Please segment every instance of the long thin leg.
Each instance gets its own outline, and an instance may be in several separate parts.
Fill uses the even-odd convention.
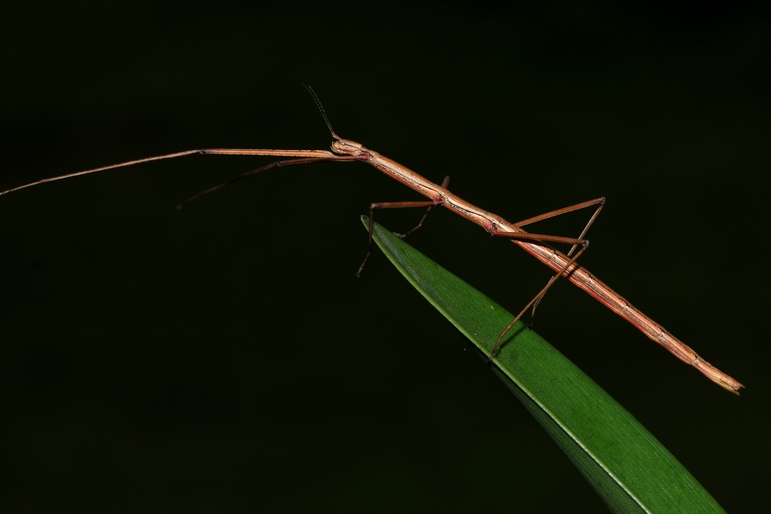
[[[579,241],[584,239],[590,228],[598,217],[605,204],[605,197],[592,200],[564,208],[547,214],[558,215],[587,207],[597,206],[597,208],[578,237]],[[532,326],[534,321],[536,309],[540,304],[544,297],[544,293],[537,297],[533,303],[531,311],[529,325]],[[566,255],[570,257],[579,245],[574,244]],[[559,277],[559,274],[551,278],[550,281]]]
[[[526,240],[538,242],[554,242],[571,244],[572,246],[566,256],[570,257],[578,247],[583,247],[588,246],[588,241],[584,238],[589,229],[597,218],[605,204],[605,198],[601,197],[562,208],[538,215],[516,223],[514,225],[521,227],[564,214],[590,207],[597,206],[597,208],[592,215],[584,228],[578,238],[571,238],[529,233],[523,238],[524,234],[513,232],[495,232],[494,235],[507,238],[521,240]],[[545,291],[535,298],[532,304],[531,321],[531,326],[537,306],[541,303]]]
[[[326,161],[341,162],[352,162],[356,159],[343,156],[328,157],[330,158],[318,157],[302,158],[285,160],[273,162],[259,168],[238,175],[223,183],[211,187],[196,194],[177,205],[177,208],[180,209],[189,203],[211,193],[241,180],[276,167],[282,167],[292,165],[306,164]]]
[[[501,341],[506,334],[531,306],[531,323],[538,305],[546,293],[556,281],[580,256],[589,247],[589,241],[584,238],[589,229],[597,218],[605,203],[605,198],[599,198],[549,212],[515,223],[516,226],[523,226],[588,207],[597,206],[597,208],[578,237],[573,240],[573,245],[567,255],[571,257],[577,248],[581,248],[556,275],[552,276],[544,287],[524,308],[501,333],[491,353],[491,360],[495,357],[500,347]],[[520,240],[523,235],[515,232],[499,232],[494,235]],[[553,241],[560,238],[550,236],[539,239],[540,242]],[[572,238],[561,238],[567,240]]]
[[[543,289],[528,303],[500,334],[491,352],[489,359],[491,361],[495,358],[500,348],[502,341],[505,336],[514,325],[534,303],[543,297],[543,296],[559,277],[563,275],[570,266],[573,265],[580,256],[588,247],[588,241],[586,244],[581,246],[579,250],[561,270],[559,273],[551,278]]]
[[[381,202],[369,204],[369,230],[368,249],[362,262],[355,275],[359,277],[372,252],[373,248],[374,211],[378,209],[418,208],[423,207],[427,207],[426,211],[416,226],[403,234],[393,233],[400,238],[404,238],[421,228],[432,208],[438,204],[432,201],[409,201],[405,202]],[[450,177],[446,176],[440,186],[445,189],[449,182]]]
[[[567,255],[570,256],[575,250],[577,246],[581,246],[585,242],[584,237],[590,227],[598,216],[605,203],[605,197],[595,199],[591,200],[552,211],[514,223],[515,226],[522,227],[547,219],[579,210],[589,207],[598,206],[581,234],[578,238],[572,238],[530,233],[524,234],[516,232],[495,232],[492,235],[514,239],[534,241],[563,243],[572,244],[573,246]]]
[[[140,164],[194,155],[223,155],[296,157],[310,159],[305,162],[317,162],[313,159],[324,160],[356,160],[351,156],[338,155],[326,150],[286,150],[264,149],[237,149],[210,148],[191,150],[143,158],[62,175],[46,178],[28,183],[0,192],[0,196],[31,187],[52,182],[86,175],[119,168],[128,167]]]
[[[420,220],[416,226],[404,233],[393,233],[398,237],[403,239],[410,235],[417,230],[422,227],[428,215],[436,204],[432,202],[428,206],[423,216]],[[441,187],[446,189],[449,183],[450,177],[446,176],[441,183]]]
[[[582,241],[586,234],[600,213],[606,202],[604,196],[596,199],[591,200],[545,213],[514,224],[520,227],[543,220],[589,207],[597,206],[597,208],[587,223],[587,224],[577,239]],[[578,245],[574,245],[566,255],[570,257]]]
[[[605,204],[607,200],[603,197],[568,206],[541,214],[513,224],[520,227],[521,227],[561,215],[597,205],[599,205],[598,212]],[[592,217],[592,223],[597,214],[596,212]]]

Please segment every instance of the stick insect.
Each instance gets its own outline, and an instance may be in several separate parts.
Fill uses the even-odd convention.
[[[225,183],[212,187],[188,199],[186,203],[234,182],[276,167],[324,162],[360,162],[368,164],[429,199],[424,201],[372,203],[370,207],[369,246],[364,261],[357,272],[359,276],[372,251],[372,235],[374,210],[394,208],[427,208],[426,213],[417,225],[404,236],[421,227],[431,207],[441,206],[481,227],[491,235],[508,239],[551,269],[556,273],[543,288],[502,331],[489,356],[490,362],[495,359],[504,337],[528,310],[536,307],[543,296],[559,277],[564,277],[634,326],[655,342],[662,346],[683,362],[692,366],[721,387],[737,395],[744,385],[702,359],[696,352],[675,337],[580,265],[576,261],[587,248],[586,233],[602,209],[606,199],[599,198],[545,213],[516,223],[508,222],[498,215],[479,208],[447,190],[448,177],[439,185],[428,180],[414,171],[354,141],[342,138],[335,133],[318,98],[311,88],[306,86],[318,107],[333,138],[330,150],[231,149],[223,148],[197,149],[144,158],[43,179],[22,185],[0,192],[0,196],[38,185],[123,167],[199,154],[208,155],[271,156],[286,158],[238,176]],[[522,228],[532,223],[582,209],[593,207],[596,209],[578,238],[529,233]],[[550,247],[548,243],[565,243],[573,246],[568,253],[564,254]]]

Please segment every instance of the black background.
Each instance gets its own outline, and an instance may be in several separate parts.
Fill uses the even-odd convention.
[[[134,158],[200,147],[327,148],[331,139],[301,83],[313,84],[338,131],[437,181],[450,174],[453,192],[512,221],[602,195],[609,203],[590,235],[593,245],[582,261],[587,267],[714,364],[748,385],[741,399],[715,387],[568,283],[555,287],[539,310],[536,329],[590,375],[658,437],[728,511],[741,513],[765,502],[768,473],[769,348],[764,315],[769,304],[768,224],[771,26],[765,10],[709,4],[690,8],[632,2],[618,8],[590,2],[543,2],[534,7],[495,8],[483,2],[132,3],[5,4],[0,19],[1,187]],[[359,281],[353,277],[367,243],[359,218],[371,201],[415,199],[415,194],[363,164],[325,164],[274,171],[216,193],[178,212],[173,205],[191,194],[269,161],[239,157],[191,157],[37,187],[0,199],[2,335],[0,366],[2,501],[6,512],[173,512],[331,511],[410,512],[594,511],[603,507],[590,488],[460,336],[377,253]],[[547,280],[549,272],[526,254],[442,210],[409,242],[513,311],[519,309]],[[587,213],[545,223],[538,231],[574,236],[583,226]],[[388,212],[378,218],[394,231],[411,227],[419,213]]]

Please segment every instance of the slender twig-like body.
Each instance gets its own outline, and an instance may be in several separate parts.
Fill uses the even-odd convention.
[[[273,167],[327,161],[347,162],[360,161],[371,165],[385,174],[430,199],[430,202],[405,202],[402,206],[412,207],[430,205],[442,206],[485,229],[490,234],[508,238],[544,264],[583,290],[636,327],[651,339],[728,391],[738,394],[743,385],[704,360],[689,347],[670,334],[660,325],[633,306],[624,298],[593,276],[588,270],[576,263],[577,255],[570,257],[544,244],[550,242],[577,244],[585,244],[586,240],[529,233],[520,227],[533,219],[517,224],[506,221],[500,216],[477,207],[453,194],[447,189],[428,180],[412,170],[353,141],[340,138],[333,132],[332,151],[313,150],[231,149],[204,149],[187,151],[141,159],[45,179],[0,192],[3,195],[29,187],[49,182],[137,164],[198,154],[290,157],[295,158],[268,165],[235,178],[239,179]],[[604,198],[579,204],[579,208],[604,202]],[[221,187],[221,184],[200,194],[205,194]],[[501,333],[501,338],[512,327],[513,323]],[[500,343],[500,338],[492,354],[493,359]]]
[[[710,379],[727,390],[736,393],[745,386],[702,359],[696,352],[669,333],[660,325],[646,315],[584,268],[562,253],[537,242],[511,238],[513,242],[554,271],[560,272],[571,282],[636,327],[651,339],[664,347],[682,361],[693,366]],[[436,204],[444,207],[480,226],[493,235],[504,233],[526,233],[523,229],[505,220],[500,216],[481,209],[460,198],[402,165],[354,142],[338,139],[331,146],[336,154],[349,155],[369,164],[421,194],[428,197]]]

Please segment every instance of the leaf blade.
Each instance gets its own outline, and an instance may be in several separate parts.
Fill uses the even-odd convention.
[[[533,331],[519,323],[508,333],[494,364],[494,371],[553,439],[612,510],[618,512],[724,512],[722,508],[682,465],[632,416],[578,368]],[[372,238],[391,261],[415,288],[487,356],[490,352],[501,331],[514,318],[506,310],[414,249],[376,223]],[[362,217],[364,224],[368,226],[367,217]]]

